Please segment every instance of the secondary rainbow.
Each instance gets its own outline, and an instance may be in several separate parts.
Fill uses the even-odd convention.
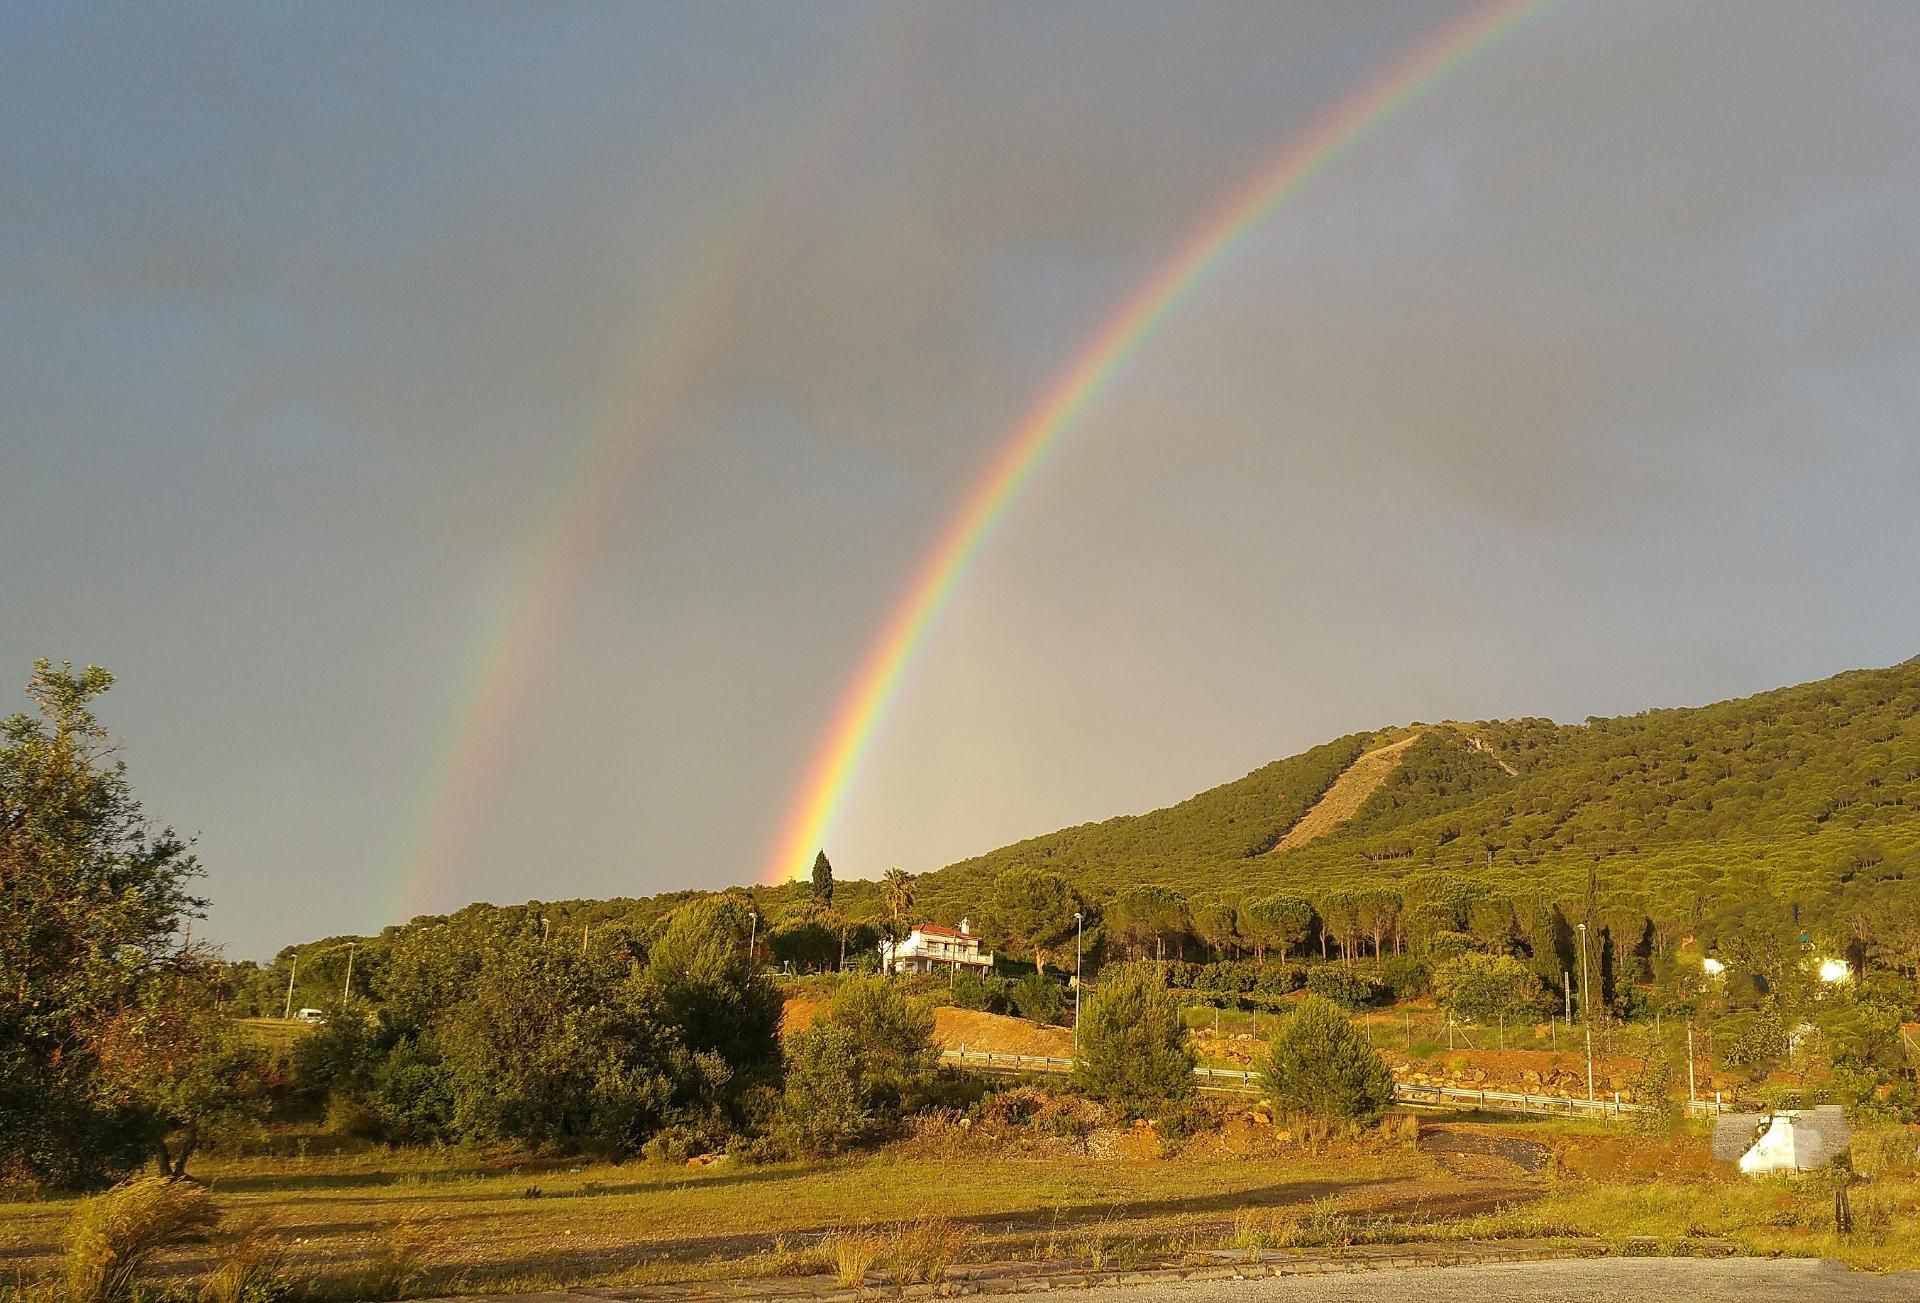
[[[945,525],[863,659],[810,761],[780,828],[763,877],[774,885],[806,872],[837,820],[869,745],[905,673],[985,540],[1054,445],[1184,296],[1226,257],[1243,237],[1369,132],[1554,0],[1492,0],[1443,29],[1318,119],[1199,225],[1177,251],[1126,299],[1012,430]]]

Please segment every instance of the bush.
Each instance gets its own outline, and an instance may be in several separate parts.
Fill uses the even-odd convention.
[[[1088,1092],[1124,1108],[1144,1111],[1187,1096],[1192,1090],[1196,1057],[1188,1044],[1177,1001],[1156,970],[1144,965],[1124,965],[1106,970],[1101,986],[1085,1001],[1073,1079]]]
[[[999,1014],[1009,1013],[1013,1007],[1010,991],[1011,984],[1005,979],[989,975],[983,976],[969,971],[957,974],[952,983],[950,998],[955,1006],[969,1010]]]
[[[1530,1018],[1546,1011],[1551,1006],[1536,974],[1528,966],[1512,956],[1473,953],[1458,956],[1442,963],[1434,970],[1433,985],[1439,1004],[1456,1018],[1469,1022],[1489,1022],[1504,1018]]]
[[[216,1225],[219,1215],[206,1191],[197,1185],[155,1177],[131,1180],[83,1204],[75,1215],[64,1267],[65,1297],[73,1303],[113,1303],[133,1296],[136,1276],[165,1248],[203,1236]]]
[[[1431,976],[1426,963],[1412,956],[1389,956],[1379,966],[1378,980],[1395,1000],[1411,999],[1426,994],[1430,987]]]
[[[1380,988],[1370,979],[1346,967],[1330,964],[1322,964],[1314,967],[1307,973],[1305,987],[1311,994],[1349,1009],[1355,1009],[1374,1002],[1380,994]]]
[[[1323,998],[1311,996],[1301,1002],[1278,1036],[1274,1037],[1263,1071],[1268,1092],[1280,1107],[1312,1117],[1375,1121],[1393,1101],[1393,1081],[1388,1067],[1339,1007]]]
[[[792,1146],[803,1153],[826,1155],[891,1129],[926,1094],[938,1071],[938,1052],[932,1041],[932,1012],[919,1001],[911,1001],[884,978],[859,976],[842,982],[826,1009],[805,1030],[790,1038],[782,1122]]]
[[[1012,1003],[1021,1016],[1039,1025],[1061,1025],[1066,1007],[1065,989],[1060,984],[1036,973],[1023,978],[1012,986]]]

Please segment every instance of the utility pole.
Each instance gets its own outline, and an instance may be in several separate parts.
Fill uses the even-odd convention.
[[[283,1011],[283,1021],[291,1018],[291,1003],[293,996],[295,977],[297,973],[299,955],[297,949],[293,956],[290,971],[285,1004]]]
[[[1578,925],[1582,970],[1582,1021],[1585,1034],[1587,1097],[1590,1103],[1594,1098],[1591,1013],[1587,953],[1587,924],[1583,922]]]
[[[754,962],[757,954],[757,907],[750,909],[749,965]]]
[[[1694,1027],[1690,1021],[1687,1030],[1688,1075],[1689,1097],[1690,1108],[1696,1101],[1694,1049]]]
[[[1074,1021],[1072,1046],[1077,1058],[1078,1034],[1081,1007],[1083,916],[1083,912],[1077,911],[1073,915],[1076,925],[1076,958],[1074,988]]]
[[[588,955],[591,926],[590,922],[583,926],[582,951],[582,956],[584,960]]]
[[[343,1008],[350,998],[351,984],[356,947],[356,943],[349,942],[347,946],[349,954],[345,977],[343,982],[342,1001]]]
[[[1572,1019],[1571,983],[1570,972],[1563,969],[1563,979],[1565,991],[1565,1002],[1564,1017],[1571,1025]]]

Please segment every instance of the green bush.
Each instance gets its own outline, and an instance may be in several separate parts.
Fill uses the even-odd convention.
[[[1147,965],[1123,965],[1103,970],[1101,985],[1084,1001],[1073,1080],[1091,1094],[1128,1110],[1145,1111],[1186,1097],[1193,1089],[1193,1070],[1197,1062],[1181,1020],[1179,1003],[1157,970]]]
[[[980,975],[970,971],[956,974],[948,997],[955,1006],[969,1010],[999,1014],[1012,1012],[1011,984],[1005,979],[990,975]]]
[[[1458,1019],[1469,1022],[1491,1022],[1503,1019],[1523,1019],[1537,1016],[1550,1008],[1550,1000],[1535,973],[1525,964],[1509,955],[1463,954],[1436,966],[1432,987],[1441,1006]]]
[[[1379,981],[1395,1000],[1411,999],[1426,994],[1430,988],[1431,974],[1425,962],[1412,956],[1401,955],[1389,957],[1380,963],[1378,975]]]
[[[1352,1010],[1374,1002],[1380,994],[1380,988],[1370,979],[1342,965],[1321,964],[1311,968],[1306,975],[1305,988],[1314,995]]]
[[[1036,972],[1021,979],[1013,985],[1011,996],[1013,1004],[1021,1016],[1039,1025],[1061,1025],[1065,1014],[1066,1002],[1065,987]]]
[[[793,1150],[826,1156],[887,1131],[925,1096],[938,1072],[938,1051],[932,1040],[933,1019],[929,1007],[902,994],[892,983],[876,976],[843,980],[829,1004],[810,1026],[789,1039],[781,1126]]]
[[[1377,1119],[1393,1101],[1393,1082],[1389,1068],[1340,1008],[1324,998],[1310,996],[1303,1000],[1272,1043],[1263,1073],[1270,1097],[1282,1108],[1309,1116],[1370,1122]]]

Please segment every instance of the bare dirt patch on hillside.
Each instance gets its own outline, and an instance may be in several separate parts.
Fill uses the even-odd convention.
[[[1317,803],[1291,828],[1270,853],[1278,853],[1306,845],[1332,832],[1354,816],[1364,804],[1400,764],[1406,750],[1419,740],[1423,734],[1416,732],[1400,740],[1364,753],[1341,774]]]
[[[965,1048],[969,1051],[1069,1058],[1073,1046],[1070,1029],[1037,1026],[1026,1019],[944,1006],[934,1008],[934,1041],[943,1049]],[[787,999],[781,1024],[783,1034],[790,1035],[809,1026],[828,1002],[822,997],[803,995]]]

